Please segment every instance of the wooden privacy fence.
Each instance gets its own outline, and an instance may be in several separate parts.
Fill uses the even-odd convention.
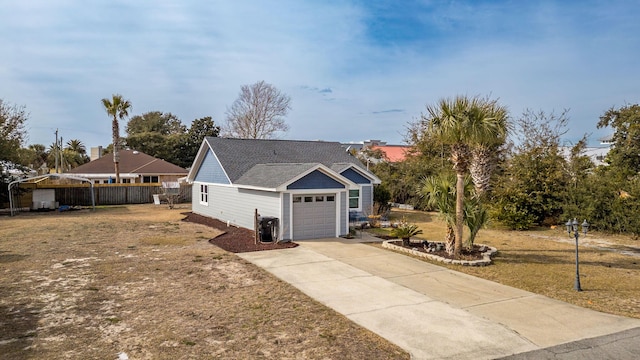
[[[153,194],[164,194],[163,188],[157,184],[94,184],[95,201],[95,205],[113,205],[134,204],[153,203]],[[83,206],[91,206],[91,190],[88,184],[42,184],[37,184],[37,189],[55,189],[55,199],[60,205]],[[184,185],[180,187],[180,192],[176,202],[191,202],[191,185]]]

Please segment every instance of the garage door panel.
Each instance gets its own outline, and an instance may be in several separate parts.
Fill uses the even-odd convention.
[[[301,201],[293,203],[293,239],[306,239],[332,237],[336,237],[336,214],[335,201],[327,201],[326,195],[317,195],[305,195],[301,197]]]

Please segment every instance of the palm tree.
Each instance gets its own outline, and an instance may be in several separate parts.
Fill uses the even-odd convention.
[[[499,149],[506,141],[507,134],[511,127],[508,120],[508,112],[506,107],[498,105],[497,100],[484,99],[484,105],[487,116],[495,119],[497,128],[497,136],[484,139],[471,148],[471,160],[469,166],[469,170],[472,177],[477,196],[481,196],[490,190],[490,179],[496,164],[496,155]]]
[[[456,173],[456,198],[455,237],[454,256],[459,256],[462,248],[462,244],[464,220],[464,178],[468,170],[471,157],[470,149],[477,145],[490,142],[492,138],[501,137],[506,130],[502,125],[503,119],[496,118],[487,105],[487,101],[476,97],[457,96],[453,98],[441,99],[437,105],[427,107],[428,116],[422,115],[422,119],[426,124],[426,131],[437,139],[450,146],[451,151],[450,160]]]
[[[66,149],[75,152],[79,154],[84,155],[86,154],[86,148],[82,141],[78,139],[73,139],[68,141],[66,145]]]
[[[49,155],[46,148],[43,144],[32,144],[28,146],[29,151],[33,154],[31,166],[35,169],[39,169],[46,164],[48,159]]]
[[[128,116],[128,113],[131,107],[131,104],[129,100],[124,100],[122,96],[118,94],[113,94],[111,100],[107,98],[103,98],[101,101],[108,115],[113,117],[112,123],[113,153],[115,171],[116,179],[116,183],[120,183],[119,160],[119,145],[120,141],[119,130],[119,125],[118,118],[123,119]]]
[[[465,200],[464,214],[465,220],[465,224],[469,230],[469,236],[465,244],[467,250],[472,250],[475,239],[478,233],[487,223],[489,219],[488,210],[483,206],[479,196],[473,196]]]
[[[455,213],[456,205],[456,178],[448,175],[442,175],[438,176],[434,176],[423,179],[418,191],[420,195],[426,198],[426,205],[437,210],[447,226],[447,232],[445,238],[445,248],[448,254],[453,255],[455,238],[454,230],[456,223]],[[480,201],[479,197],[475,196],[473,182],[469,176],[465,176],[464,181],[465,200],[464,205],[464,224],[468,227],[470,234],[465,244],[467,249],[471,250],[476,236],[481,228],[488,222],[488,213]]]
[[[61,152],[62,148],[61,150],[60,144],[59,144],[55,142],[49,146],[48,152],[47,150],[48,157],[48,161],[53,164],[54,164],[56,172],[58,172],[61,167],[62,166],[58,166],[62,163]]]
[[[445,249],[448,254],[453,255],[455,238],[454,232],[455,222],[455,180],[449,176],[442,175],[437,177],[433,176],[423,179],[419,192],[422,196],[426,198],[427,206],[436,209],[446,224],[447,230],[445,238]]]
[[[404,217],[399,226],[393,229],[391,233],[394,236],[402,239],[404,247],[411,247],[410,238],[417,235],[422,234],[422,230],[418,228],[418,226],[414,224],[409,224]]]
[[[84,144],[78,139],[72,139],[67,142],[66,146],[63,151],[63,153],[67,153],[68,160],[72,168],[73,168],[88,162],[89,158],[86,153],[86,148]]]

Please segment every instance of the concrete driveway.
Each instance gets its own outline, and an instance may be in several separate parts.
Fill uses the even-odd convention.
[[[238,254],[242,258],[263,268],[320,302],[408,351],[416,359],[493,359],[521,353],[521,359],[558,358],[558,353],[543,349],[577,341],[596,341],[598,337],[624,332],[616,338],[626,344],[619,356],[640,356],[640,341],[629,341],[629,337],[640,340],[640,320],[601,313],[440,267],[403,255],[345,239],[328,239],[300,242],[299,248]],[[573,349],[580,349],[581,359],[585,359],[584,344]],[[617,346],[616,342],[601,342],[599,346]],[[600,355],[608,351],[606,347],[600,347]],[[627,343],[637,344],[635,348]]]

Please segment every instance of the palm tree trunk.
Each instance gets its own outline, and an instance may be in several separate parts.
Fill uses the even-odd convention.
[[[465,174],[459,171],[456,175],[457,179],[456,184],[456,218],[455,237],[454,256],[458,257],[461,253],[463,237],[464,217],[464,178]]]
[[[402,238],[404,248],[405,247],[409,247],[411,246],[410,239],[411,238]]]
[[[120,182],[119,159],[119,124],[116,115],[114,115],[112,126],[113,147],[114,167],[116,179],[116,183],[119,184]]]
[[[469,169],[477,195],[481,196],[485,193],[489,191],[491,175],[495,166],[492,150],[485,146],[481,145],[474,148],[471,153],[472,154]]]
[[[454,229],[449,225],[447,225],[447,231],[445,239],[445,248],[446,252],[450,255],[453,255],[454,251],[454,247],[455,237]]]
[[[115,179],[116,184],[119,184],[120,182],[119,163],[120,162],[114,162],[115,171],[116,175],[116,181]]]

